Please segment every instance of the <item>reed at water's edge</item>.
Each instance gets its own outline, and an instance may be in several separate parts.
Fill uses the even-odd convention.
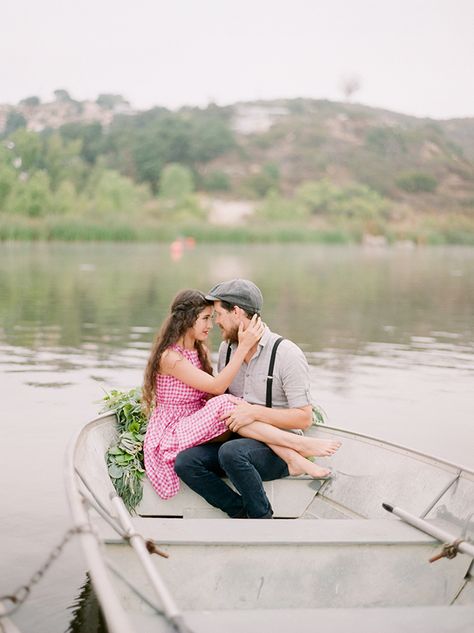
[[[27,218],[0,214],[0,241],[79,241],[170,242],[181,237],[192,237],[199,242],[260,243],[283,243],[296,242],[334,244],[356,244],[364,241],[383,244],[404,241],[416,244],[451,244],[474,245],[474,219],[463,216],[446,218],[436,215],[426,215],[410,223],[398,224],[388,223],[377,226],[377,232],[357,221],[321,224],[317,226],[300,223],[273,222],[223,226],[199,222],[172,222],[154,221],[148,218],[141,221],[137,218],[131,219],[124,216],[113,216],[96,219],[49,216],[38,218]]]

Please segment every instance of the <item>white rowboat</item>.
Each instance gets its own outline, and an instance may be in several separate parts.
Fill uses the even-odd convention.
[[[174,631],[205,633],[256,631],[263,633],[298,630],[338,633],[349,630],[371,633],[465,632],[474,630],[474,471],[381,440],[331,427],[313,427],[308,433],[342,440],[342,449],[323,462],[331,467],[335,476],[326,481],[292,477],[264,484],[275,513],[274,520],[231,520],[183,485],[177,497],[163,502],[145,480],[144,496],[135,516],[131,516],[115,493],[107,472],[105,453],[116,435],[115,416],[107,413],[86,425],[78,434],[67,453],[66,486],[74,523],[81,531],[80,536],[90,575],[110,633],[170,633]],[[429,563],[429,559],[441,550],[440,539],[452,546],[446,553],[456,556]],[[151,539],[169,558],[148,554],[144,539]]]

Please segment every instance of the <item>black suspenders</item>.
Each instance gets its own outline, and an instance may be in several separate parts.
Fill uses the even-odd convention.
[[[277,349],[280,344],[284,339],[283,337],[279,337],[274,343],[272,348],[268,371],[266,386],[266,407],[272,408],[272,396],[273,374],[276,355]],[[225,367],[229,362],[231,354],[231,344],[229,343],[226,353]]]
[[[231,343],[229,343],[227,349],[226,353],[225,366],[227,366],[230,360],[231,352]],[[229,393],[229,389],[227,388],[225,392],[225,393]]]
[[[272,406],[272,396],[273,374],[275,360],[277,349],[281,342],[284,340],[283,337],[279,337],[275,342],[272,349],[269,365],[266,386],[266,407],[271,408]]]

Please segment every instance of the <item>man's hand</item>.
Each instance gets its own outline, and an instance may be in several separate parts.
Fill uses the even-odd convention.
[[[236,401],[236,408],[232,411],[222,416],[222,419],[225,423],[230,431],[237,433],[243,427],[255,421],[256,419],[254,411],[256,407],[240,399],[229,396],[229,399]]]

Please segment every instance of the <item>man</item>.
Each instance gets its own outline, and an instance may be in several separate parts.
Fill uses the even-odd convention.
[[[261,482],[288,476],[288,465],[266,445],[256,440],[236,436],[225,443],[209,443],[191,448],[178,454],[175,465],[175,472],[188,486],[203,497],[212,505],[219,508],[234,518],[272,518],[273,511]],[[288,431],[309,428],[312,421],[312,410],[309,385],[309,368],[303,353],[294,343],[285,339],[281,340],[275,357],[271,390],[271,405],[267,406],[267,378],[274,344],[280,337],[266,326],[261,339],[249,352],[236,377],[228,389],[229,394],[245,399],[227,417],[228,429],[236,433],[245,425],[257,420]],[[205,298],[214,301],[215,321],[220,328],[224,340],[219,349],[218,372],[222,369],[237,346],[237,335],[240,323],[246,328],[253,315],[261,312],[263,301],[261,290],[252,282],[244,279],[234,279],[216,285]],[[223,480],[223,476],[228,477],[238,492],[230,488]]]

